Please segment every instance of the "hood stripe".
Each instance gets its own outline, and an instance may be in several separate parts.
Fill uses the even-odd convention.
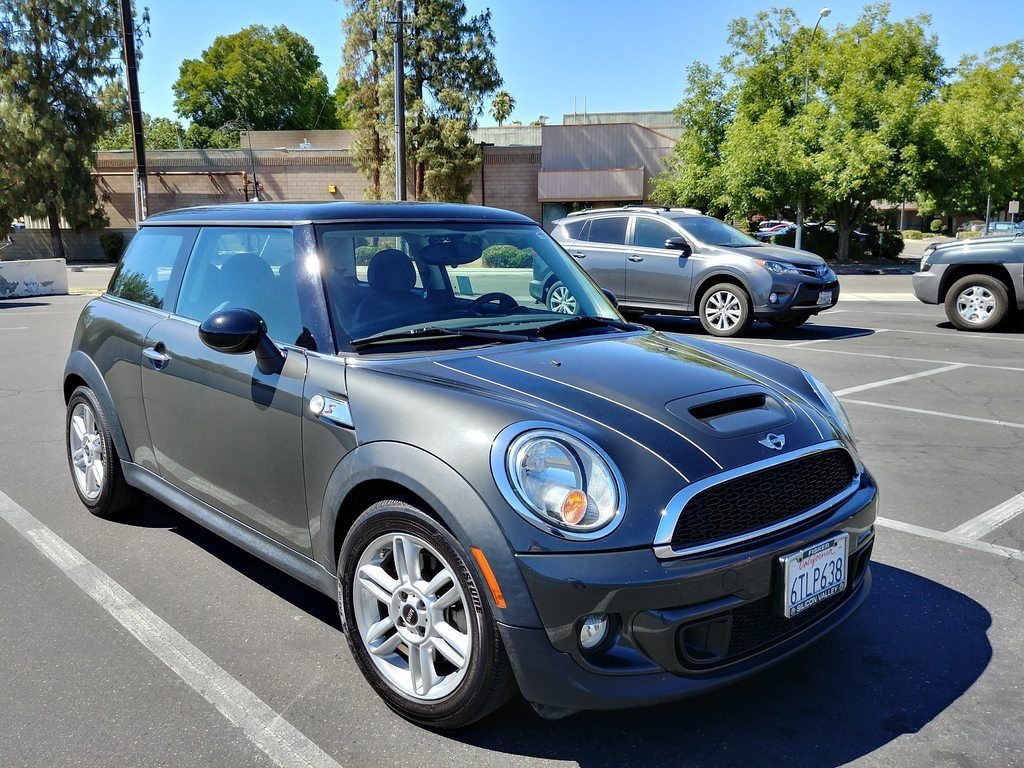
[[[485,378],[433,360],[433,364],[458,374],[480,380],[491,385],[501,387],[528,398],[535,400],[564,411],[591,422],[618,435],[636,445],[654,456],[679,475],[685,482],[689,483],[689,478],[673,464],[664,457],[647,446],[628,435],[612,427],[584,414],[580,413],[560,404],[546,400],[534,394],[522,391],[502,383]]]
[[[698,450],[719,469],[725,469],[720,463],[703,448],[689,437],[650,415],[627,405],[597,393],[560,380],[489,358],[481,356],[481,360],[568,387],[575,390],[598,398],[613,404],[649,420],[678,436]]]

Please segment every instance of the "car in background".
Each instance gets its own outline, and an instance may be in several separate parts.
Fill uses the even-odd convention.
[[[653,206],[630,206],[581,212],[556,221],[552,234],[598,285],[616,296],[620,310],[629,317],[650,313],[696,314],[709,334],[726,337],[744,334],[755,320],[767,321],[779,328],[795,328],[815,314],[835,306],[839,296],[839,281],[824,260],[814,254],[761,242],[713,217]],[[574,315],[577,303],[572,291],[535,262],[530,295],[553,311]]]
[[[796,230],[795,224],[789,223],[780,223],[772,226],[759,228],[754,237],[763,242],[769,242],[772,237],[777,236],[786,235]]]
[[[1024,222],[998,221],[990,221],[988,227],[988,234],[994,234],[1015,233],[1020,231],[1024,231]],[[983,226],[982,231],[985,231]]]
[[[947,317],[956,328],[967,331],[989,331],[997,328],[1024,307],[1024,231],[1013,234],[981,237],[930,245],[925,251],[918,271],[912,278],[913,292],[920,301],[929,304],[944,304]]]

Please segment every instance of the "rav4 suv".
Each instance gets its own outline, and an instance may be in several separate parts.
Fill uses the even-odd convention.
[[[844,410],[825,386],[794,366],[708,341],[687,340],[624,322],[609,300],[539,226],[519,214],[468,206],[412,204],[267,204],[188,209],[149,218],[132,241],[105,294],[88,303],[79,320],[63,379],[69,469],[83,505],[98,516],[131,515],[144,492],[337,601],[349,647],[368,684],[400,715],[433,727],[459,727],[490,713],[518,689],[545,717],[580,709],[619,708],[670,700],[733,682],[799,651],[851,615],[869,591],[877,489],[857,453]],[[531,253],[577,300],[572,318],[537,306],[529,296],[530,271],[476,267],[491,246]]]
[[[621,311],[628,316],[653,313],[697,314],[706,331],[716,336],[737,336],[747,331],[754,320],[765,320],[780,328],[798,327],[811,316],[834,306],[839,299],[839,284],[835,275],[822,258],[804,251],[762,243],[717,219],[685,210],[629,206],[616,209],[599,209],[573,214],[556,222],[552,234],[601,287],[616,295]],[[577,303],[570,289],[535,260],[532,296],[553,311],[573,314]]]

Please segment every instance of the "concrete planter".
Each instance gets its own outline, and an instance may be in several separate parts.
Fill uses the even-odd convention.
[[[40,260],[0,262],[0,299],[49,295],[68,295],[68,279],[65,259],[38,259]]]

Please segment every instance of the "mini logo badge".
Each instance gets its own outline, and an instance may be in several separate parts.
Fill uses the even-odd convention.
[[[761,445],[774,450],[782,450],[785,445],[785,434],[768,433],[764,439],[758,441]]]

